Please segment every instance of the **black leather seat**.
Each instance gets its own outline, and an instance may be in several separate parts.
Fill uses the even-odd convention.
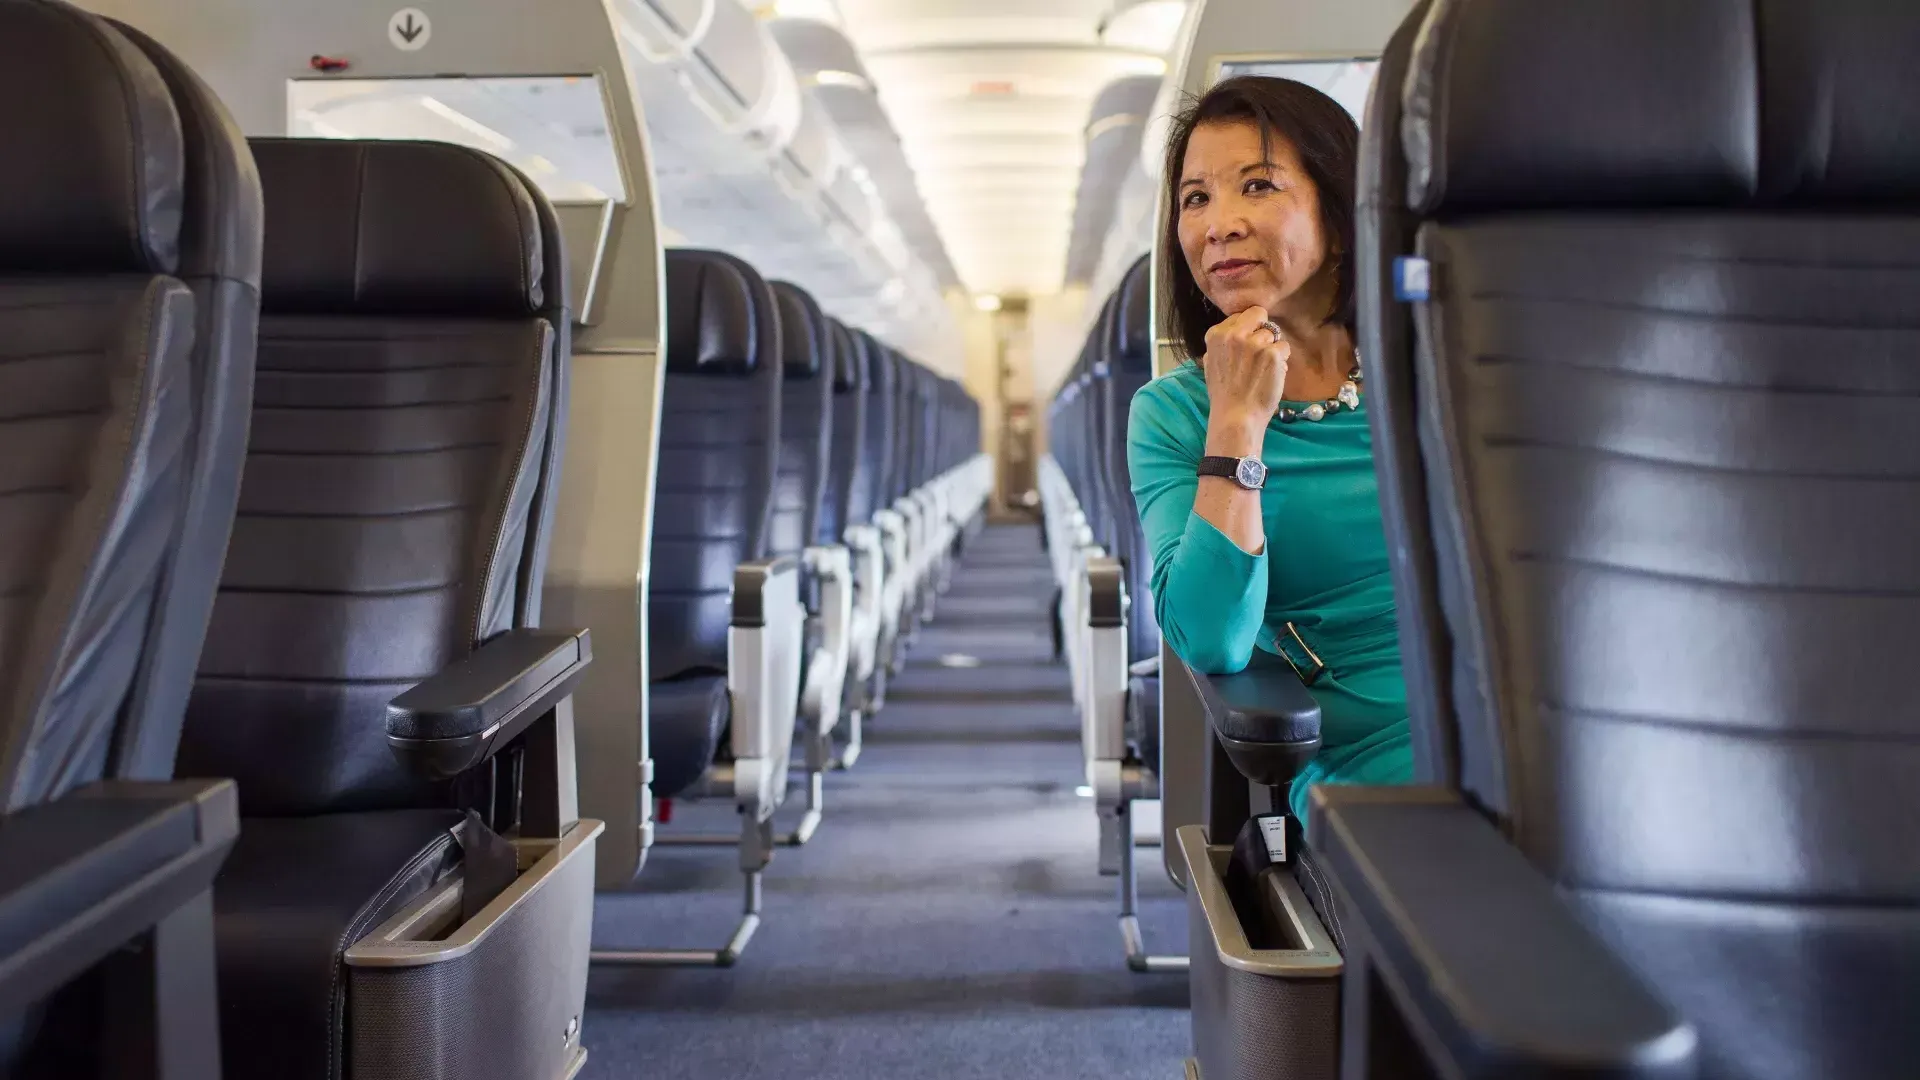
[[[773,507],[768,532],[768,555],[798,555],[816,543],[830,463],[833,380],[831,344],[825,316],[812,296],[788,282],[774,282],[771,286],[777,305],[781,339],[782,399]]]
[[[852,568],[849,552],[839,537],[821,541],[821,519],[839,516],[826,506],[831,460],[836,344],[825,314],[811,296],[791,283],[775,282],[772,287],[778,304],[783,365],[781,435],[768,554],[801,560],[805,573],[802,587],[808,610],[802,666],[800,710],[808,776],[808,812],[789,842],[805,843],[819,823],[824,794],[823,775],[832,765],[832,732],[838,726],[850,652]]]
[[[1157,773],[1160,767],[1160,730],[1158,668],[1161,640],[1150,589],[1152,562],[1132,493],[1126,443],[1131,404],[1136,393],[1153,378],[1153,337],[1151,324],[1149,259],[1143,256],[1125,275],[1114,297],[1111,320],[1106,323],[1107,372],[1101,409],[1106,418],[1100,466],[1111,501],[1111,534],[1114,555],[1121,563],[1127,597],[1127,655],[1130,668],[1126,731],[1141,760]]]
[[[866,361],[869,387],[866,411],[869,515],[892,507],[891,485],[896,456],[897,367],[889,350],[865,331],[857,330],[853,332],[862,346]]]
[[[140,736],[116,748],[116,774],[125,778],[160,780],[172,776],[180,729],[213,601],[236,510],[252,409],[264,221],[260,181],[254,159],[235,121],[205,82],[174,55],[132,26],[105,20],[151,60],[174,97],[180,115],[188,165],[179,265],[176,274],[195,293],[193,476],[175,558],[158,599],[156,641],[137,688],[148,717],[138,725]]]
[[[0,1072],[24,1077],[85,1075],[103,1070],[106,1048],[121,1051],[119,1067],[160,1071],[162,1059],[195,1076],[218,1077],[216,1005],[212,998],[211,883],[235,836],[235,794],[230,781],[169,782],[183,703],[228,535],[241,443],[231,421],[249,400],[260,253],[259,192],[247,151],[221,107],[163,50],[65,4],[45,0],[0,0],[0,94],[16,105],[0,117],[0,478],[0,864],[0,1027],[19,1037],[0,1046]]]
[[[655,764],[653,791],[657,797],[672,797],[700,781],[715,761],[731,714],[727,690],[727,641],[735,567],[767,557],[780,430],[782,372],[779,321],[771,288],[750,266],[730,256],[708,251],[670,250],[666,255],[669,338],[654,512],[652,574],[648,604],[651,749]]]
[[[769,551],[782,428],[783,327],[774,291],[752,267],[732,256],[710,251],[667,251],[668,343],[653,522],[653,569],[648,610],[650,723],[655,797],[732,796],[739,814],[738,866],[746,878],[742,917],[728,943],[718,950],[651,949],[625,953],[625,961],[645,965],[711,964],[728,967],[737,960],[760,923],[761,874],[773,855],[773,815],[788,797],[789,771],[802,699],[808,613],[800,593],[800,553]],[[811,407],[824,411],[830,391],[816,353],[812,363],[795,362],[815,373],[805,391]],[[732,837],[666,832],[660,842],[705,845],[734,844]],[[810,535],[811,517],[803,514],[784,539],[803,546]],[[800,832],[780,840],[803,843],[819,816],[813,812]],[[819,455],[825,446],[817,429],[807,440],[807,453]],[[824,751],[808,758],[816,778],[826,767]],[[810,349],[820,345],[817,333],[803,340]]]
[[[871,475],[872,467],[866,419],[870,385],[865,351],[851,330],[837,320],[828,320],[833,369],[829,427],[830,461],[814,542],[823,545],[844,542],[847,528],[869,523],[872,509]]]
[[[580,1054],[577,1038],[531,1037],[583,999],[587,946],[563,925],[591,903],[591,840],[599,824],[565,820],[570,771],[557,766],[556,704],[586,664],[584,635],[533,632],[540,595],[543,534],[550,519],[571,323],[558,225],[544,198],[506,164],[449,144],[267,140],[253,143],[266,198],[266,247],[257,387],[240,506],[181,742],[181,771],[237,777],[246,828],[216,888],[225,1061],[229,1077],[433,1076],[486,1061],[498,1076],[550,1075]],[[544,879],[547,899],[492,940],[524,936],[552,952],[538,966],[490,944],[415,967],[358,966],[352,950],[387,947],[370,933],[397,914],[434,909],[440,889],[459,888],[450,940],[481,926],[475,906],[516,876],[510,857],[501,883],[471,846],[496,828],[527,841],[585,845],[568,885]],[[452,990],[480,972],[513,1003],[495,1012],[485,1038],[463,1033],[471,1003]]]
[[[819,542],[847,545],[853,586],[849,636],[849,663],[846,686],[848,748],[840,754],[841,765],[850,765],[858,756],[861,724],[880,706],[883,692],[876,679],[881,617],[884,555],[879,531],[873,525],[884,458],[884,408],[876,389],[879,365],[869,338],[834,319],[836,370],[833,403],[833,470],[827,511],[822,519],[832,518],[830,529],[823,524]]]

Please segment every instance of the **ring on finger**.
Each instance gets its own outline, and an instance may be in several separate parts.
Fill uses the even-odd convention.
[[[1282,329],[1278,324],[1270,320],[1266,320],[1260,324],[1260,328],[1266,330],[1272,335],[1274,343],[1280,342],[1284,336]]]

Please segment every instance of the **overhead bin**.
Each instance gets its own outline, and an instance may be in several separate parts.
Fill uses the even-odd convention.
[[[612,6],[624,42],[636,49],[647,62],[676,64],[689,93],[724,129],[757,140],[770,149],[784,148],[800,123],[800,98],[793,74],[755,16],[733,0],[617,0]]]
[[[880,103],[874,85],[852,42],[838,27],[810,18],[777,18],[766,22],[767,30],[791,64],[806,97],[820,104],[831,118],[851,159],[866,176],[876,198],[900,231],[904,245],[929,267],[938,288],[958,287],[958,279],[931,218],[893,124]]]
[[[845,142],[834,115],[802,82],[769,28],[737,0],[615,0],[609,5],[637,92],[646,106],[663,222],[690,244],[746,257],[770,276],[806,287],[827,312],[880,334],[907,338],[900,344],[953,364],[956,334],[947,332],[937,278],[914,270],[921,244],[908,242],[873,178]],[[771,170],[779,191],[764,183]]]
[[[1140,169],[1138,149],[1147,118],[1164,80],[1157,76],[1139,75],[1114,80],[1097,95],[1085,129],[1086,143],[1085,158],[1075,205],[1066,276],[1068,282],[1088,282],[1095,274],[1115,219],[1116,201],[1130,173]]]
[[[831,121],[818,104],[802,96],[798,122],[781,155],[787,164],[806,180],[821,188],[831,188],[840,178],[847,161]]]

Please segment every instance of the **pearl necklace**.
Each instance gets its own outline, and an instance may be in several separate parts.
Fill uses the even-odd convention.
[[[1357,347],[1354,356],[1354,365],[1334,397],[1310,404],[1299,410],[1282,404],[1277,414],[1281,423],[1292,423],[1300,419],[1317,422],[1342,409],[1357,409],[1359,401],[1359,385],[1363,379]]]

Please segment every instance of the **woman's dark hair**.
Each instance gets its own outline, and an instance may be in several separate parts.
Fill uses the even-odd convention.
[[[1276,133],[1292,145],[1317,191],[1323,233],[1329,245],[1328,257],[1336,259],[1337,289],[1328,321],[1354,330],[1354,234],[1358,128],[1346,109],[1319,90],[1293,80],[1262,76],[1240,76],[1219,82],[1173,118],[1163,172],[1169,210],[1162,243],[1162,293],[1166,334],[1194,360],[1204,355],[1206,332],[1224,316],[1210,303],[1190,272],[1178,237],[1180,176],[1192,134],[1202,124],[1249,121],[1260,129],[1263,148]]]

